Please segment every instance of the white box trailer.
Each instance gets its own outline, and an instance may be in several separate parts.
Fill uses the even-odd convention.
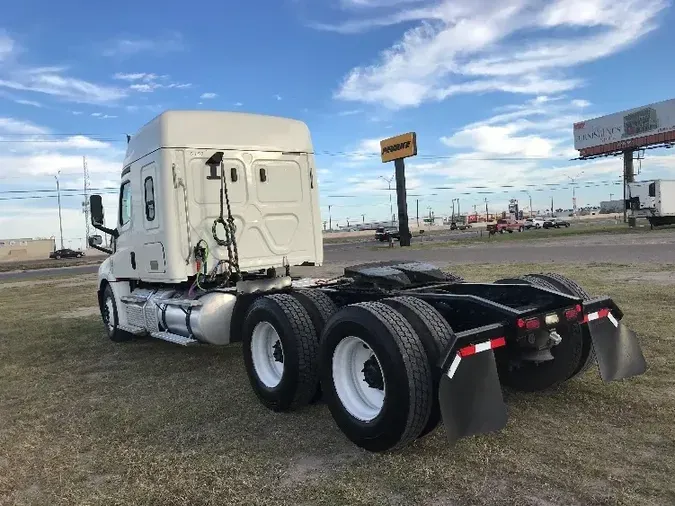
[[[652,227],[673,224],[675,223],[675,180],[659,179],[655,180],[626,183],[626,208],[630,217],[647,219]]]
[[[343,277],[329,281],[292,279],[291,266],[323,263],[319,194],[313,149],[307,125],[296,120],[259,115],[210,111],[169,111],[152,120],[130,139],[122,171],[114,227],[105,227],[101,195],[90,197],[92,225],[113,237],[110,251],[91,239],[90,245],[111,254],[99,267],[97,292],[102,318],[108,337],[115,342],[134,341],[135,336],[149,336],[186,346],[241,343],[244,364],[253,390],[263,405],[275,411],[290,411],[323,398],[340,430],[354,443],[372,452],[399,448],[432,431],[442,420],[451,443],[464,436],[502,429],[508,419],[500,385],[526,391],[544,390],[580,375],[597,361],[602,379],[608,382],[640,374],[647,368],[635,334],[621,323],[622,312],[609,297],[592,298],[574,282],[557,274],[537,274],[490,283],[470,283],[427,264],[402,260],[346,267]]]

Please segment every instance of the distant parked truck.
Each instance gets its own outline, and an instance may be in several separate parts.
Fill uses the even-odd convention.
[[[675,180],[667,180],[662,179],[649,181],[626,183],[626,207],[628,216],[635,218],[643,218],[649,221],[651,227],[675,224]]]
[[[506,218],[507,219],[499,219],[496,223],[488,224],[487,227],[488,232],[492,235],[498,232],[503,234],[505,230],[510,233],[514,231],[522,232],[524,229],[524,223],[520,221]]]

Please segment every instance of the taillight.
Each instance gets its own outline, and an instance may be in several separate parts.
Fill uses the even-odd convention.
[[[582,312],[582,308],[581,305],[577,305],[573,308],[569,309],[565,311],[565,316],[567,320],[572,321],[577,320],[579,316]]]
[[[540,328],[540,322],[538,318],[534,318],[526,319],[519,318],[517,321],[517,326],[522,329],[531,330],[535,330]]]

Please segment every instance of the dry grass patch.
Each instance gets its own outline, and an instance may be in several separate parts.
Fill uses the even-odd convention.
[[[69,504],[234,505],[282,504],[419,505],[445,504],[538,505],[652,504],[658,506],[675,503],[675,383],[672,366],[675,361],[675,293],[670,285],[620,279],[637,267],[600,265],[590,267],[566,266],[559,270],[583,283],[590,292],[612,295],[626,311],[626,321],[639,333],[650,368],[645,375],[622,383],[602,384],[597,373],[590,373],[553,392],[531,395],[507,393],[510,421],[501,433],[464,440],[451,450],[446,443],[442,427],[398,454],[372,455],[357,449],[338,432],[323,404],[289,414],[275,414],[261,407],[248,385],[239,346],[183,348],[147,338],[116,345],[105,338],[99,316],[56,317],[95,305],[95,282],[89,277],[81,288],[63,287],[64,278],[0,291],[0,504],[53,505]],[[474,280],[549,270],[551,266],[529,265],[460,266],[454,271]],[[665,272],[674,266],[650,266],[649,272]]]

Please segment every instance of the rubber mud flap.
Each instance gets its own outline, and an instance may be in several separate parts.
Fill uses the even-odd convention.
[[[607,317],[592,320],[587,323],[593,344],[602,380],[608,382],[627,378],[643,374],[647,368],[646,362],[641,350],[636,334],[625,325],[615,319],[610,312]]]
[[[448,375],[448,370],[444,371],[440,381],[439,392],[439,401],[443,423],[449,440],[452,445],[459,439],[473,435],[498,431],[505,427],[507,420],[507,412],[499,380],[494,353],[490,350],[461,359],[451,379]]]

